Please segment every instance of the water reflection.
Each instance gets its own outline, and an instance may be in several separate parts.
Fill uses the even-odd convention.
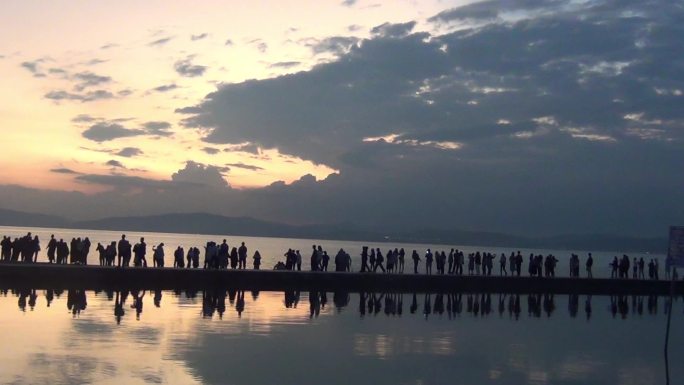
[[[325,310],[331,295],[335,310],[340,312],[349,307],[355,296],[358,300],[357,312],[361,318],[382,316],[389,317],[402,317],[406,300],[410,315],[418,315],[427,320],[433,317],[445,317],[449,319],[456,319],[464,315],[479,318],[489,317],[493,314],[515,321],[519,320],[524,309],[528,318],[551,318],[558,310],[558,303],[567,303],[567,313],[570,319],[578,318],[582,301],[586,321],[593,317],[592,295],[561,295],[546,293],[523,294],[491,293],[419,293],[408,294],[389,292],[363,292],[359,293],[314,291],[308,292],[285,291],[281,306],[285,309],[296,309],[303,295],[308,301],[308,314],[310,319],[317,318]],[[201,317],[223,319],[227,308],[233,307],[236,317],[241,318],[246,308],[246,290],[216,289],[203,291],[191,290],[166,292],[174,298],[201,299]],[[113,301],[114,317],[118,325],[125,316],[128,308],[138,321],[143,315],[145,302],[151,297],[154,307],[161,308],[165,297],[163,291],[129,290],[113,291],[109,290],[104,292],[107,301]],[[608,303],[607,310],[614,319],[626,319],[630,316],[643,316],[645,302],[647,315],[658,315],[660,297],[653,295],[643,296],[635,295],[606,296]],[[40,294],[34,289],[0,290],[3,296],[16,295],[19,311],[35,311]],[[67,293],[66,307],[75,319],[88,308],[87,291],[70,289]],[[46,307],[50,307],[55,299],[64,294],[62,290],[45,290],[41,292],[45,300]],[[251,291],[249,295],[253,303],[259,300],[259,291]],[[664,308],[666,313],[668,305],[666,301]]]

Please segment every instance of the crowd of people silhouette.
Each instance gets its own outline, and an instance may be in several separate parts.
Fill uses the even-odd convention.
[[[419,274],[419,265],[424,264],[424,273],[430,275],[438,275],[458,275],[491,276],[497,259],[499,263],[498,275],[503,276],[521,276],[524,259],[521,251],[499,254],[483,251],[469,253],[453,248],[448,253],[428,248],[422,258],[417,250],[412,250],[413,274]],[[200,248],[190,247],[186,250],[179,245],[173,253],[173,268],[235,269],[247,269],[248,249],[244,241],[231,248],[225,238],[221,243],[209,240],[204,247],[204,263],[200,265]],[[134,267],[148,267],[147,255],[148,249],[143,236],[133,246],[123,233],[118,242],[113,241],[104,245],[98,242],[95,248],[98,253],[100,266],[130,267],[132,258]],[[371,273],[404,274],[406,251],[402,248],[389,248],[383,253],[380,248],[363,246],[360,255],[359,273]],[[51,235],[47,245],[47,263],[87,265],[91,242],[88,237],[74,238],[68,243]],[[13,262],[36,263],[41,249],[39,237],[28,232],[25,236],[12,238],[5,235],[0,243],[0,262]],[[630,259],[626,254],[620,258],[615,256],[610,264],[612,279],[645,279],[644,269],[648,267],[648,279],[659,280],[659,264],[657,258],[652,258],[647,264],[643,257]],[[544,255],[531,253],[528,258],[527,272],[530,277],[555,277],[559,259],[553,254]],[[321,245],[313,245],[308,267],[310,271],[328,272],[331,257]],[[289,249],[284,254],[285,259],[276,263],[273,270],[302,271],[302,256],[299,250]],[[342,248],[336,252],[333,262],[335,272],[352,272],[352,256]],[[152,246],[152,267],[165,268],[165,251],[163,242]],[[569,260],[569,277],[580,278],[580,256],[572,253]],[[593,256],[589,252],[584,264],[586,278],[593,278]],[[261,269],[262,257],[258,249],[252,256],[252,269],[257,270]],[[666,262],[666,277],[671,278],[671,267]]]

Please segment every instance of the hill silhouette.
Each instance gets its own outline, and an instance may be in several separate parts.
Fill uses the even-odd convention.
[[[203,213],[174,213],[157,215],[114,217],[83,221],[75,221],[55,216],[0,209],[0,225],[9,226],[48,227],[104,230],[204,234],[251,236],[383,242],[466,245],[470,246],[580,250],[633,251],[663,253],[667,245],[667,238],[644,238],[605,234],[567,234],[548,237],[526,237],[502,233],[453,229],[422,228],[385,231],[381,229],[366,228],[361,224],[346,223],[328,224],[295,225],[266,221],[248,217],[232,217]]]

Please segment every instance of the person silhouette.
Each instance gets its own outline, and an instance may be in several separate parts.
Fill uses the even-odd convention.
[[[415,250],[414,249],[412,253],[412,257],[414,264],[414,274],[418,274],[418,266],[421,259],[419,256],[418,252]]]

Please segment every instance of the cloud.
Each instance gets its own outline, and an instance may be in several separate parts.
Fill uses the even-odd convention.
[[[94,101],[110,99],[114,98],[114,96],[110,91],[104,90],[98,90],[90,91],[83,93],[72,93],[67,91],[61,90],[54,90],[45,94],[44,97],[57,102],[66,100],[71,101],[90,102]]]
[[[61,168],[56,168],[50,169],[50,172],[54,173],[65,174],[80,174],[80,173],[68,168],[60,167]]]
[[[112,140],[119,138],[142,135],[146,134],[146,130],[136,129],[129,129],[117,123],[104,122],[100,122],[91,126],[86,130],[81,133],[84,138],[98,142],[102,142]]]
[[[175,182],[179,182],[202,185],[210,187],[223,189],[229,187],[228,183],[223,177],[219,168],[215,166],[198,163],[192,161],[188,161],[184,168],[175,173],[171,176],[171,180]]]
[[[146,45],[151,46],[157,46],[157,47],[165,45],[173,39],[173,37],[165,37],[150,42]]]
[[[116,160],[110,160],[106,162],[106,165],[109,166],[116,168],[125,168],[125,166],[120,162]]]
[[[122,149],[115,153],[115,155],[123,157],[133,157],[138,156],[143,154],[143,151],[138,148],[134,147],[126,147]]]
[[[186,77],[195,77],[202,76],[205,72],[207,68],[206,66],[191,64],[192,57],[188,57],[188,58],[178,61],[174,64],[174,68],[179,75]]]
[[[98,119],[90,115],[86,114],[80,114],[76,116],[70,120],[75,123],[87,123],[92,122],[98,120]]]
[[[234,44],[233,40],[231,39],[227,39],[224,44],[226,46],[233,46]]]
[[[208,37],[208,33],[202,33],[200,34],[194,35],[194,34],[190,36],[191,41],[196,41],[204,39]]]
[[[287,69],[298,66],[302,63],[298,61],[284,61],[282,62],[278,62],[274,63],[269,66],[271,68],[280,68]]]
[[[350,7],[354,6],[357,2],[357,0],[344,0],[339,4],[346,7]]]
[[[77,91],[82,91],[87,88],[92,87],[99,86],[103,84],[111,83],[111,77],[107,76],[98,75],[89,71],[83,71],[85,72],[76,73],[71,77],[77,82],[73,89]]]
[[[100,59],[98,58],[94,58],[92,59],[91,59],[82,63],[84,65],[89,66],[93,66],[105,63],[109,60]]]
[[[226,164],[226,166],[238,168],[240,168],[253,171],[258,171],[263,170],[263,168],[258,166],[246,164],[241,162],[237,163],[230,163]]]
[[[349,52],[353,46],[357,44],[361,39],[355,37],[343,36],[334,36],[321,39],[309,39],[309,41],[304,44],[311,48],[311,49],[314,54],[319,54],[330,53],[338,56]]]
[[[528,12],[543,10],[557,10],[562,6],[569,6],[568,2],[561,0],[525,0],[515,1],[493,0],[485,0],[453,8],[443,11],[428,19],[429,22],[445,23],[469,20],[478,21],[492,21],[507,13],[518,12]]]
[[[205,147],[201,149],[208,154],[213,155],[219,153],[221,150],[218,149],[213,147]]]
[[[175,83],[169,83],[171,84],[167,84],[161,85],[152,89],[153,91],[160,92],[162,93],[171,91],[176,89],[179,88]]]
[[[372,28],[371,30],[371,34],[383,37],[403,37],[407,35],[412,31],[416,24],[415,20],[410,22],[393,24],[391,23],[385,23]]]
[[[256,38],[258,39],[253,39],[248,41],[247,43],[256,47],[257,50],[262,53],[265,53],[268,48],[268,45],[262,39]]]
[[[45,75],[42,71],[40,67],[40,64],[45,60],[41,59],[36,59],[38,60],[30,61],[25,61],[20,64],[21,67],[25,69],[29,72],[35,77],[45,77]]]
[[[115,48],[119,46],[118,44],[109,43],[101,46],[100,47],[101,50],[109,50],[107,49]]]
[[[674,217],[659,202],[684,200],[674,181],[682,179],[684,111],[680,108],[684,91],[681,63],[683,30],[674,21],[684,17],[684,10],[664,1],[646,4],[599,1],[582,3],[567,2],[550,13],[528,6],[514,19],[498,19],[446,34],[412,33],[414,22],[377,26],[371,38],[358,42],[333,62],[317,65],[309,71],[274,78],[222,85],[197,105],[187,109],[186,127],[205,129],[207,144],[226,144],[247,142],[326,165],[340,172],[321,181],[259,191],[273,201],[292,199],[293,205],[301,204],[311,219],[374,217],[381,223],[391,211],[399,222],[428,223],[443,217],[463,218],[471,228],[516,232],[548,232],[551,228],[577,231],[640,232],[655,233]],[[383,196],[383,204],[374,203],[368,196]],[[307,202],[300,201],[296,192],[306,191]],[[592,212],[590,220],[576,213]],[[391,207],[407,207],[400,214]],[[287,217],[284,209],[273,212]],[[323,207],[334,200],[335,208]]]
[[[173,133],[168,130],[171,128],[171,124],[167,122],[161,121],[150,121],[143,124],[143,127],[146,133],[152,135],[164,136],[168,136]]]

